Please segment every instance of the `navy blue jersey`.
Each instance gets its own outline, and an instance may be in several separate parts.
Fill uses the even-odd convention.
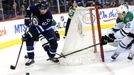
[[[44,14],[40,14],[39,8],[39,4],[37,4],[39,3],[35,4],[27,8],[26,14],[26,18],[27,17],[33,18],[31,17],[33,16],[37,17],[39,21],[38,22],[40,23],[37,23],[43,27],[43,29],[46,29],[52,26],[52,14],[49,10],[43,15]]]

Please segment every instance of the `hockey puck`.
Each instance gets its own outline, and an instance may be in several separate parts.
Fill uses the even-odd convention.
[[[26,73],[26,75],[30,75],[30,73]]]

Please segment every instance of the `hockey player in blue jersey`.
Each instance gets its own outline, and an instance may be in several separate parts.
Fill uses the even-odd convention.
[[[26,12],[25,21],[25,25],[30,28],[27,30],[29,31],[25,32],[26,33],[22,35],[22,40],[25,41],[26,41],[27,54],[29,59],[25,64],[27,66],[28,66],[34,63],[34,42],[37,37],[39,37],[39,35],[41,35],[45,37],[48,42],[50,46],[47,50],[46,49],[49,58],[53,60],[51,61],[58,62],[58,60],[56,59],[52,59],[55,57],[57,48],[58,47],[56,34],[55,33],[53,29],[52,28],[52,20],[53,18],[51,12],[49,10],[49,5],[47,1],[42,1],[42,2],[35,4],[27,8]]]

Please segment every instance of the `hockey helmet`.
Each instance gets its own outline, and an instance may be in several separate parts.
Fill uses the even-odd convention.
[[[128,8],[124,5],[120,5],[117,9],[117,13],[122,13],[120,14],[125,13],[125,15],[128,11]]]
[[[50,6],[49,5],[48,2],[44,0],[45,1],[40,2],[39,7],[39,9],[43,9],[41,10],[46,9]]]

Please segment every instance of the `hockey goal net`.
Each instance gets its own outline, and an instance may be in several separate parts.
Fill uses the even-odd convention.
[[[65,55],[72,53],[73,53],[74,54],[69,55],[64,58],[61,58],[60,61],[61,64],[70,64],[68,65],[75,64],[79,64],[92,63],[97,62],[102,60],[103,61],[104,61],[104,57],[103,50],[102,46],[99,44],[101,36],[101,31],[99,19],[98,14],[98,8],[96,7],[78,7],[76,10],[74,15],[71,21],[70,26],[68,31],[67,36],[65,39],[64,45],[62,50],[62,54]],[[77,51],[79,50],[82,50],[78,52]],[[76,52],[77,53],[74,53],[72,52]],[[89,47],[92,46],[94,47]]]

